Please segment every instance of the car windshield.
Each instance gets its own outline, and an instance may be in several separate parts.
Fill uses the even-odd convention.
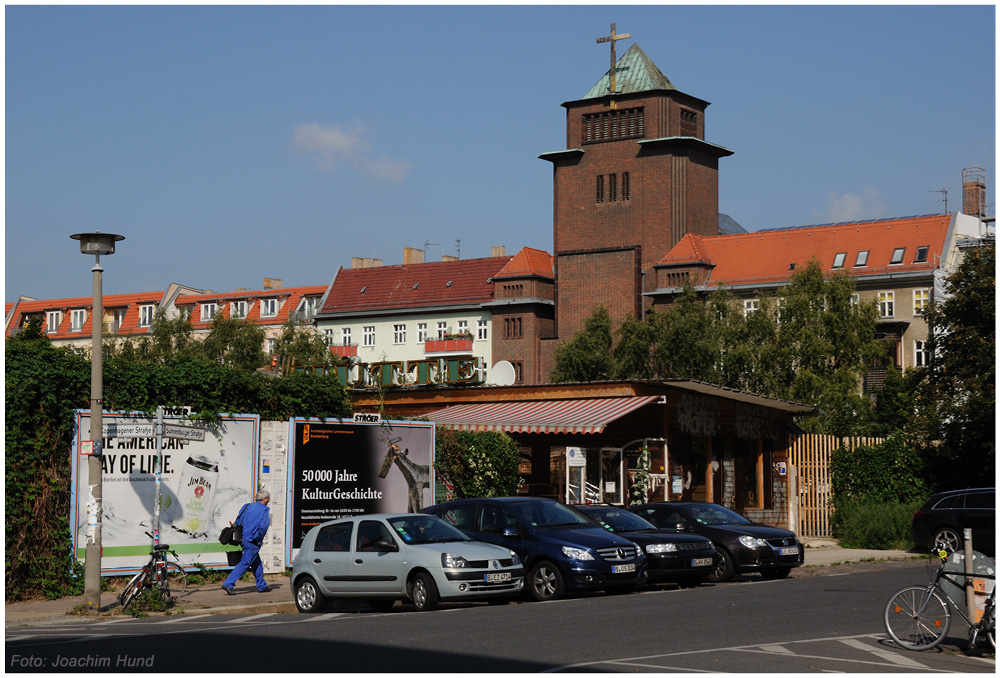
[[[612,532],[631,532],[657,529],[654,525],[637,515],[623,509],[611,508],[602,508],[598,509],[586,509],[586,513],[599,522],[608,530]]]
[[[458,530],[435,516],[416,514],[387,519],[390,525],[403,541],[408,544],[418,544],[463,541],[469,541],[468,537]]]
[[[747,524],[752,522],[742,516],[730,510],[718,505],[710,504],[703,505],[695,505],[688,507],[692,517],[697,523],[707,525],[742,524]]]
[[[509,504],[513,509],[517,511],[531,524],[538,527],[564,527],[568,526],[593,527],[592,523],[583,516],[556,502],[522,501],[516,501]]]

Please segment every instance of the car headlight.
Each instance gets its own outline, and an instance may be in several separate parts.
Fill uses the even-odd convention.
[[[563,546],[561,551],[568,557],[577,560],[594,560],[593,556],[588,550],[573,547]]]
[[[509,550],[509,551],[511,558],[513,567],[514,566],[520,565],[520,561],[518,556],[513,550]]]
[[[741,535],[739,538],[739,542],[747,548],[761,548],[769,546],[765,540],[747,535]]]
[[[673,552],[677,552],[677,546],[673,543],[657,543],[651,544],[645,546],[646,553],[651,554],[655,554]]]
[[[463,557],[454,554],[446,553],[441,554],[442,567],[447,568],[463,568],[469,566],[468,561]]]

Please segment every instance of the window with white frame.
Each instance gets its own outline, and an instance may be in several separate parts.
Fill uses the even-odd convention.
[[[926,289],[917,289],[913,290],[913,312],[915,316],[919,316],[923,315],[929,304],[930,300],[930,289],[924,288]]]
[[[86,318],[86,309],[73,309],[71,312],[71,326],[70,331],[74,332],[78,332],[82,331]]]
[[[464,335],[469,333],[468,326],[468,321],[464,320],[460,320],[457,324],[457,334]]]
[[[307,297],[303,297],[300,301],[298,309],[299,313],[307,320],[312,318],[316,311],[320,297],[312,296]]]
[[[217,307],[216,303],[213,302],[209,303],[205,303],[201,305],[201,321],[204,322],[211,321],[214,317],[216,313]]]
[[[393,342],[397,345],[406,343],[406,324],[394,324],[393,329]]]
[[[417,343],[423,343],[427,341],[428,333],[427,326],[428,328],[427,322],[420,322],[417,326]]]
[[[488,340],[488,325],[486,320],[482,319],[477,321],[477,340]]]
[[[155,305],[143,305],[139,307],[139,327],[150,327],[153,322],[155,314]]]
[[[57,333],[62,320],[62,315],[61,311],[49,311],[46,315],[46,333]]]
[[[230,310],[231,318],[238,319],[246,318],[247,314],[247,302],[244,300],[230,302]]]
[[[267,298],[260,301],[261,314],[261,318],[274,317],[278,314],[278,300],[275,298]]]
[[[117,333],[123,325],[126,315],[128,309],[112,309],[112,318],[109,330],[112,333]]]
[[[878,298],[879,318],[894,318],[894,291],[880,291],[878,294]]]
[[[919,340],[914,342],[914,364],[918,367],[925,367],[929,366],[930,358],[930,352],[928,349],[928,342]]]
[[[351,327],[344,327],[341,331],[342,345],[347,346],[351,345]]]
[[[375,326],[363,326],[363,346],[367,347],[371,347],[375,346]]]
[[[328,328],[324,330],[324,336],[325,342],[328,347],[334,346],[335,338],[335,330]]]
[[[758,311],[759,311],[759,299],[748,299],[744,301],[744,315],[748,316]]]
[[[265,343],[266,347],[266,352],[269,354],[274,354],[276,347],[276,338],[267,338]]]
[[[443,339],[444,335],[447,334],[447,322],[437,322],[437,339]]]

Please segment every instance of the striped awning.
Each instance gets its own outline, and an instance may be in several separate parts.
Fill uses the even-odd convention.
[[[629,397],[568,400],[487,403],[451,406],[425,415],[436,424],[459,430],[490,431],[501,431],[523,433],[567,433],[584,434],[601,433],[609,423],[655,400],[659,396],[633,396]]]

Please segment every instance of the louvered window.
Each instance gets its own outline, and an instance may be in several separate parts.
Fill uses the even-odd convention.
[[[644,136],[644,117],[643,108],[637,108],[606,111],[600,113],[586,114],[582,117],[584,143],[592,143],[631,138],[639,138]]]

